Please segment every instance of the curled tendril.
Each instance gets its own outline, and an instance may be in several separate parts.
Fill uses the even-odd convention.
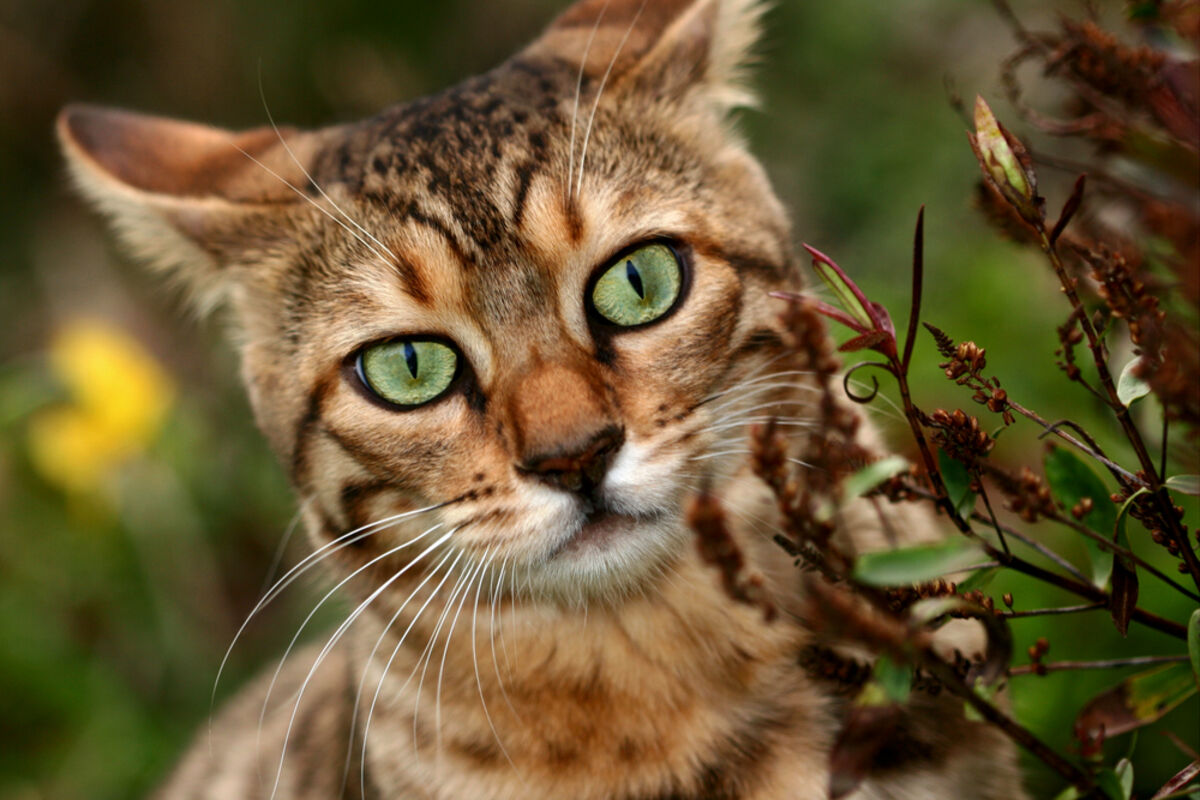
[[[874,367],[881,368],[894,375],[891,365],[885,362],[861,362],[848,369],[843,378],[843,389],[847,397],[855,403],[864,404],[871,402],[879,393],[879,382],[875,376],[871,376],[872,388],[868,395],[858,395],[850,390],[850,381],[855,373],[859,370],[866,367]]]

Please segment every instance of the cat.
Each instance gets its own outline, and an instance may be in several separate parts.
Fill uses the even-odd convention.
[[[768,535],[775,506],[747,465],[746,428],[769,414],[802,427],[814,397],[806,378],[778,367],[787,349],[775,291],[800,287],[799,265],[786,212],[731,123],[732,110],[753,101],[744,74],[764,8],[757,0],[578,0],[530,45],[492,72],[364,121],[311,132],[271,127],[240,133],[84,105],[64,108],[57,129],[76,186],[106,215],[130,251],[185,287],[201,309],[228,309],[254,414],[296,487],[314,552],[288,575],[320,562],[355,608],[329,642],[301,650],[234,700],[199,736],[157,798],[497,800],[801,800],[828,796],[830,754],[845,702],[797,663],[811,636],[800,619],[800,573]],[[953,702],[928,700],[854,796],[860,798],[1021,797],[1013,753],[993,729],[966,720]],[[775,620],[726,596],[716,571],[702,562],[685,518],[686,501],[704,484],[729,504],[734,534],[780,609]],[[862,548],[882,546],[881,521],[872,510],[849,507],[842,532]],[[907,542],[937,537],[930,521],[911,509],[891,509],[889,523]]]

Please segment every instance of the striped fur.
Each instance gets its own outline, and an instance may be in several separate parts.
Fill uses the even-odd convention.
[[[95,108],[68,108],[58,130],[77,182],[134,252],[191,288],[203,306],[227,305],[237,323],[245,380],[257,418],[302,496],[311,541],[352,602],[364,608],[339,648],[296,652],[277,678],[249,688],[215,723],[211,749],[202,737],[159,796],[163,798],[332,798],[716,800],[823,798],[840,710],[838,695],[798,667],[809,637],[796,614],[799,580],[790,562],[768,541],[774,508],[744,464],[744,427],[765,414],[782,415],[802,433],[812,387],[783,369],[783,336],[770,291],[796,287],[797,263],[786,216],[759,167],[730,128],[729,109],[752,101],[742,75],[763,8],[753,0],[581,0],[518,56],[485,75],[355,124],[313,132],[265,130],[240,134]],[[952,707],[934,704],[914,716],[859,798],[1018,797],[1011,752]],[[685,296],[674,313],[643,329],[618,332],[588,316],[582,298],[595,271],[634,243],[669,241],[686,265]],[[450,394],[415,411],[389,409],[358,386],[348,359],[362,344],[403,334],[435,335],[456,343],[466,364]],[[719,488],[739,522],[736,533],[786,613],[773,623],[729,600],[697,555],[682,517],[685,500],[701,483]],[[587,499],[538,472],[538,464],[568,464],[603,443],[607,468]],[[879,521],[856,510],[846,529],[862,548],[879,545]],[[897,510],[890,524],[911,540],[933,537],[928,520]],[[410,513],[338,547],[344,532]]]

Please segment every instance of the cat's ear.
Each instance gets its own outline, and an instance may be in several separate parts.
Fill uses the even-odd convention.
[[[747,84],[746,68],[760,35],[760,21],[767,4],[759,0],[578,0],[526,51],[532,55],[554,58],[581,65],[585,75],[598,81],[606,78],[610,86],[631,87],[661,96],[700,96],[722,111],[754,103],[754,96]]]
[[[266,250],[286,235],[290,208],[303,201],[299,193],[306,185],[305,165],[314,159],[320,135],[267,128],[235,133],[200,125],[93,106],[67,106],[58,116],[57,133],[73,178],[79,190],[109,218],[123,243],[139,258],[181,280],[204,308],[218,302],[229,282],[229,267],[253,260],[256,250]]]

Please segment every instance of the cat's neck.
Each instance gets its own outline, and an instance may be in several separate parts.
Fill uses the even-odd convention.
[[[468,776],[559,787],[569,777],[580,784],[561,796],[586,797],[588,784],[621,773],[630,787],[661,783],[669,772],[685,782],[699,763],[715,760],[732,772],[762,770],[756,762],[797,729],[819,730],[825,706],[814,690],[804,685],[793,666],[803,637],[787,619],[767,623],[760,609],[732,602],[722,590],[716,572],[689,552],[644,593],[617,602],[570,609],[532,602],[504,601],[495,607],[471,597],[425,610],[384,674],[399,634],[387,634],[371,661],[360,706],[361,731],[370,716],[368,762],[381,786],[388,786],[385,773],[413,770],[435,782],[454,781],[456,796],[475,796]],[[362,671],[379,635],[363,636],[357,661]],[[380,698],[371,712],[376,686]]]

